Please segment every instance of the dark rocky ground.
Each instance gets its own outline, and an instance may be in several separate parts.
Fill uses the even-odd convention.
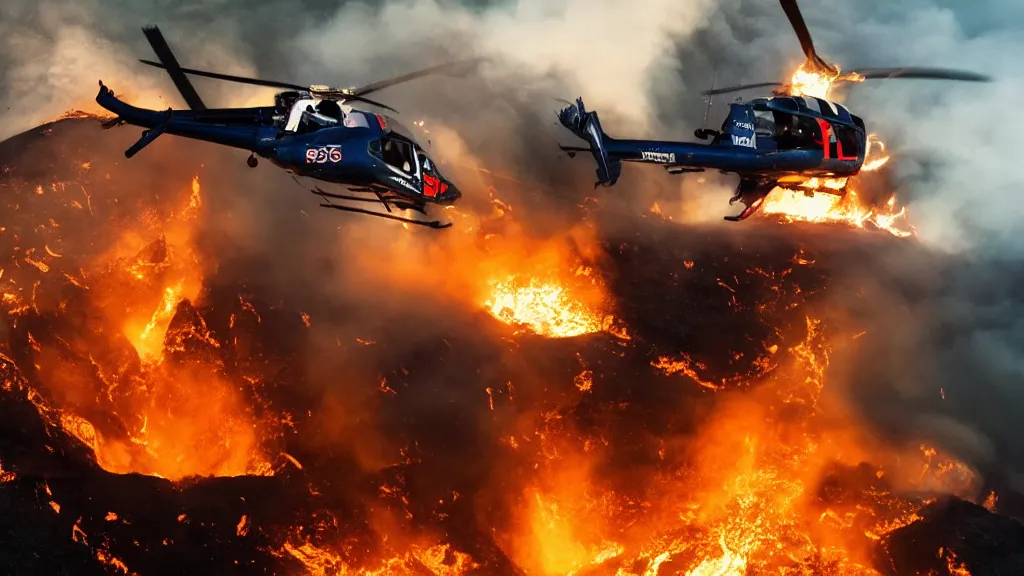
[[[94,574],[125,573],[104,558],[114,557],[137,574],[300,574],[301,563],[280,551],[284,538],[298,530],[318,542],[346,540],[349,560],[402,553],[400,545],[382,538],[370,517],[378,510],[400,511],[407,519],[403,531],[438,534],[481,564],[478,574],[515,574],[518,570],[483,525],[504,526],[511,510],[492,495],[513,492],[530,472],[530,448],[511,456],[502,443],[510,418],[557,409],[584,434],[601,432],[612,445],[606,465],[617,470],[641,470],[652,465],[651,441],[691,433],[715,404],[713,393],[657,374],[649,364],[660,355],[686,353],[706,367],[703,378],[743,386],[757,370],[750,362],[761,344],[792,344],[808,312],[827,305],[835,272],[853,260],[869,271],[873,254],[915,251],[913,243],[862,233],[855,242],[836,241],[831,230],[794,226],[786,237],[756,222],[745,228],[687,228],[645,218],[621,218],[603,239],[607,255],[595,264],[608,283],[617,313],[633,338],[626,344],[604,333],[561,341],[520,335],[511,345],[501,326],[476,310],[446,310],[443,323],[406,308],[377,318],[346,301],[320,301],[304,287],[284,292],[266,269],[275,265],[254,245],[206,274],[201,302],[179,304],[166,341],[180,344],[167,361],[186,365],[201,357],[269,413],[291,413],[294,424],[265,439],[273,454],[288,452],[303,468],[272,457],[275,475],[169,481],[151,476],[110,474],[98,467],[89,450],[28,399],[33,390],[50,399],[40,349],[52,352],[69,371],[120,362],[131,346],[114,334],[97,335],[93,319],[111,304],[57,272],[73,276],[148,209],[161,206],[201,171],[207,198],[227,190],[244,190],[256,203],[269,194],[245,189],[233,155],[164,138],[129,163],[121,154],[136,132],[100,132],[94,120],[73,118],[0,142],[2,282],[14,282],[26,302],[34,291],[37,307],[18,312],[0,327],[4,388],[0,395],[0,467],[16,477],[0,484],[0,572],[11,574]],[[953,550],[974,576],[1024,574],[1024,527],[1011,516],[1020,512],[1021,497],[992,476],[987,484],[999,494],[998,514],[957,498],[942,498],[920,511],[922,519],[892,533],[879,551],[878,569],[906,576],[946,568],[936,549]],[[332,358],[311,360],[323,349],[299,316],[310,309],[314,323],[352,326],[375,347],[340,348]],[[368,467],[353,437],[365,437],[403,452],[390,466]],[[488,412],[487,388],[502,402],[506,382],[523,382],[509,412]],[[583,363],[594,371],[593,393],[576,402],[572,378]],[[96,400],[94,425],[109,437],[120,432],[111,408]],[[318,413],[357,397],[367,412],[333,421]],[[46,273],[25,264],[26,250],[44,251],[44,246],[61,255]],[[214,230],[200,240],[203,250],[222,254],[228,241]],[[242,313],[239,293],[260,313],[260,322],[234,323]],[[376,383],[382,375],[397,393],[377,398]],[[398,485],[404,500],[380,496],[381,485]],[[245,386],[243,376],[256,372],[261,380],[258,394]],[[301,221],[297,208],[274,222]],[[245,218],[244,214],[209,214],[204,219]],[[333,373],[339,381],[323,383],[314,374]],[[816,265],[793,264],[798,253]],[[141,369],[128,357],[126,374]],[[250,529],[237,528],[244,515]],[[917,260],[937,258],[921,251]],[[341,427],[345,441],[333,441]],[[463,497],[445,501],[454,490]]]

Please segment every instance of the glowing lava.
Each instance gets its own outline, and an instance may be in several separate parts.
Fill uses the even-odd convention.
[[[490,283],[493,290],[491,298],[485,304],[489,312],[495,317],[508,324],[522,326],[540,335],[555,338],[573,337],[600,331],[602,327],[603,316],[590,309],[572,298],[563,286],[554,282],[545,282],[536,278],[522,281],[515,276],[510,276],[501,280]]]
[[[163,351],[165,334],[178,304],[182,301],[181,291],[183,282],[178,282],[175,286],[165,288],[163,298],[152,315],[150,320],[141,331],[136,332],[126,329],[126,336],[131,342],[139,354],[141,361],[149,363],[161,360]]]
[[[193,306],[203,284],[202,268],[192,240],[202,198],[199,177],[195,177],[189,193],[167,194],[168,204],[137,215],[136,221],[126,222],[112,247],[101,248],[80,271],[68,243],[63,250],[25,251],[41,260],[33,267],[48,279],[47,286],[68,280],[78,292],[94,326],[68,329],[68,333],[29,333],[41,386],[29,398],[49,420],[91,449],[99,466],[110,472],[148,474],[176,480],[190,476],[271,474],[271,467],[260,451],[261,430],[247,409],[247,400],[224,374],[215,353],[220,347]],[[20,297],[4,298],[8,316],[20,314],[59,315],[63,302],[55,310],[36,305],[33,287],[32,304],[23,304]],[[59,194],[67,188],[55,183],[47,193]],[[57,247],[63,238],[52,238]]]

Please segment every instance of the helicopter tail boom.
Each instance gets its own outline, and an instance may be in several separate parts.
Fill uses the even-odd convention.
[[[262,127],[257,124],[233,124],[225,122],[211,122],[206,119],[197,117],[197,114],[212,114],[216,111],[176,111],[172,110],[160,111],[139,108],[126,103],[117,98],[101,81],[96,101],[100,106],[116,115],[116,119],[109,126],[124,123],[147,128],[139,142],[126,151],[126,156],[130,158],[161,135],[165,133],[214,143],[251,151],[259,152],[261,139],[260,131]]]

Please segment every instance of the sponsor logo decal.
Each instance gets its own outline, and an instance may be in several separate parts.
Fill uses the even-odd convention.
[[[307,164],[313,164],[338,163],[342,161],[343,157],[342,151],[340,146],[329,146],[307,149],[305,156]]]
[[[403,178],[392,176],[391,179],[397,183],[405,187],[415,191],[418,191],[413,185]]]
[[[674,163],[676,160],[676,155],[673,153],[663,153],[659,152],[641,151],[642,160],[663,163]]]
[[[749,137],[745,136],[732,136],[732,141],[733,145],[753,148],[755,147],[753,139]]]
[[[753,131],[755,128],[753,124],[745,122],[734,122],[734,126],[735,126],[742,129]]]

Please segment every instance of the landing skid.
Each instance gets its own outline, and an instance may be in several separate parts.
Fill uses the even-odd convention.
[[[734,216],[724,216],[724,220],[732,222],[739,222],[748,218],[756,212],[761,206],[766,197],[776,185],[776,180],[757,180],[750,178],[741,178],[736,194],[730,199],[729,204],[732,205],[738,202],[742,203],[744,207],[743,211],[739,214]]]
[[[362,214],[435,229],[443,229],[451,227],[452,223],[442,223],[436,220],[432,221],[421,221],[392,214],[392,205],[396,208],[403,210],[408,209],[426,215],[425,204],[417,203],[388,196],[389,190],[382,194],[380,190],[371,187],[363,188],[349,188],[355,192],[373,193],[376,197],[372,198],[350,195],[330,193],[323,190],[318,187],[314,187],[311,192],[326,200],[319,206],[349,212]],[[351,206],[340,205],[332,203],[329,199],[334,199],[358,202],[369,202],[382,204],[388,213],[383,213]]]

